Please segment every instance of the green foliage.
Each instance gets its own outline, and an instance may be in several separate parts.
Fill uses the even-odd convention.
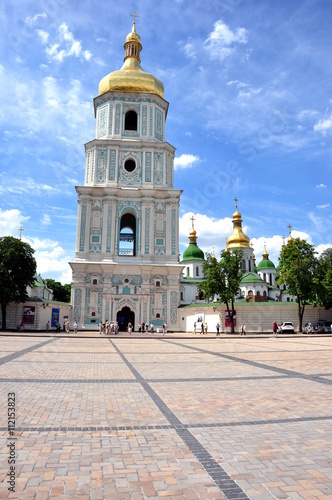
[[[6,330],[6,308],[9,303],[13,302],[20,303],[24,302],[28,299],[27,290],[27,286],[33,286],[36,269],[36,262],[33,255],[34,251],[29,244],[23,242],[19,239],[8,236],[0,238],[0,305],[1,303],[3,329]]]
[[[290,294],[294,295],[298,304],[298,310],[300,326],[300,331],[302,331],[302,322],[306,303],[311,302],[315,303],[316,297],[316,289],[314,280],[317,270],[318,263],[313,245],[309,244],[304,240],[297,238],[289,241],[287,245],[283,246],[279,259],[280,265],[280,274],[278,278],[278,284],[281,285],[285,284]]]
[[[69,303],[70,302],[71,294],[71,285],[69,284],[62,285],[61,283],[56,281],[52,279],[45,279],[44,282],[46,283],[47,287],[51,289],[53,292],[53,296],[55,301],[65,302]]]
[[[226,250],[221,253],[221,257],[219,261],[210,254],[206,254],[206,259],[203,265],[203,272],[206,280],[198,285],[198,291],[203,293],[205,299],[212,300],[215,298],[225,303],[231,322],[232,333],[234,330],[233,319],[235,311],[234,306],[235,298],[239,291],[240,287],[240,282],[244,273],[242,266],[243,251],[240,249],[230,250]]]
[[[322,306],[328,309],[332,307],[332,248],[327,248],[318,259],[318,267],[316,275],[314,280],[316,287],[317,297],[317,304]]]

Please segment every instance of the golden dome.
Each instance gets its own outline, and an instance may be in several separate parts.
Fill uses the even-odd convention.
[[[103,78],[102,79],[99,84],[99,96],[109,91],[134,92],[141,92],[155,94],[163,98],[164,94],[164,87],[162,82],[151,74],[146,72],[141,68],[140,61],[140,52],[142,48],[140,36],[136,32],[134,19],[132,31],[127,35],[125,45],[124,43],[125,54],[124,63],[121,69],[110,73]]]
[[[227,249],[238,248],[249,248],[249,237],[243,233],[242,228],[242,224],[241,213],[237,209],[237,200],[235,197],[236,203],[236,211],[233,215],[233,230],[232,234],[228,237],[227,242]]]

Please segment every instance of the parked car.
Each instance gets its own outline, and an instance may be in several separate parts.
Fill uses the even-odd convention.
[[[280,326],[279,324],[278,331],[280,333],[295,333],[294,326],[292,322],[283,322]]]
[[[331,330],[331,323],[330,321],[322,320],[318,320],[318,327],[320,331],[320,332],[325,333],[332,333]]]
[[[303,333],[310,334],[318,333],[319,327],[318,323],[314,322],[308,322],[304,325],[303,329]]]

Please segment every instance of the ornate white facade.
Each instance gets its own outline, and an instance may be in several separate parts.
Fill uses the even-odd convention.
[[[84,185],[76,187],[78,198],[78,216],[75,260],[70,263],[72,270],[72,288],[73,320],[91,329],[102,321],[117,321],[123,330],[130,320],[136,329],[140,322],[153,322],[156,328],[166,322],[169,329],[178,329],[177,309],[180,301],[180,282],[182,267],[179,263],[179,202],[182,191],[173,189],[173,165],[175,148],[165,141],[165,126],[168,104],[163,98],[163,85],[140,68],[140,37],[135,33],[135,23],[132,32],[127,37],[125,63],[121,70],[112,73],[103,79],[102,92],[94,100],[96,123],[95,138],[85,145],[86,162]],[[154,89],[155,81],[159,86]]]

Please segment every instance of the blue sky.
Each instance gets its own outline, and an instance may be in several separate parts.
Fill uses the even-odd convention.
[[[162,80],[169,109],[166,124],[166,140],[176,148],[175,187],[183,190],[180,211],[180,252],[186,248],[191,227],[190,217],[194,214],[199,246],[205,251],[221,251],[231,231],[235,195],[243,220],[243,227],[253,244],[258,263],[265,243],[271,259],[277,264],[283,236],[288,236],[288,225],[292,225],[292,236],[304,238],[315,246],[319,252],[332,245],[331,161],[332,157],[332,5],[330,0],[208,0],[156,0],[98,2],[85,0],[3,0],[0,15],[0,141],[1,155],[0,184],[0,236],[12,235],[19,238],[19,228],[23,227],[22,239],[32,244],[41,276],[70,283],[71,277],[68,261],[75,259],[77,200],[75,185],[83,185],[85,163],[84,144],[94,138],[95,125],[93,103],[101,77],[122,66],[124,54],[123,43],[132,26],[131,12],[137,11],[136,29],[142,39],[141,67]]]

